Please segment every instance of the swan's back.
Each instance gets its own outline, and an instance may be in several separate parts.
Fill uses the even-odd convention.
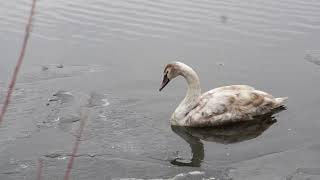
[[[201,96],[199,100],[197,105],[186,115],[184,123],[185,126],[201,127],[212,126],[220,125],[233,122],[249,120],[256,116],[266,114],[278,107],[281,106],[285,98],[275,98],[271,95],[267,93],[262,91],[256,90],[252,87],[245,85],[233,85],[231,86],[227,86],[216,88],[205,93]]]

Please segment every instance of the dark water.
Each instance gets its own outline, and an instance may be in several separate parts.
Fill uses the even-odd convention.
[[[222,1],[214,0],[158,0],[154,1],[142,0],[91,0],[54,1],[38,0],[32,33],[26,55],[6,118],[0,129],[0,179],[35,179],[39,158],[43,160],[43,179],[62,179],[68,162],[79,124],[79,114],[84,109],[88,110],[88,118],[72,174],[72,179],[119,179],[124,178],[147,179],[221,179],[250,180],[277,179],[299,180],[320,178],[320,124],[318,112],[320,107],[319,85],[320,75],[320,4],[319,0],[251,0],[247,1],[233,0]],[[171,127],[168,120],[185,93],[185,82],[181,79],[174,80],[162,93],[158,92],[164,65],[174,59],[191,65],[199,74],[204,91],[223,85],[236,84],[248,84],[277,96],[288,96],[287,109],[258,123],[244,125],[223,129],[201,132],[188,129]],[[0,5],[0,102],[3,102],[10,77],[17,59],[31,2],[27,0],[7,1],[1,0]]]

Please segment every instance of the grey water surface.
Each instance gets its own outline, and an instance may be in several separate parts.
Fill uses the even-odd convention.
[[[8,112],[0,128],[0,180],[36,179],[39,158],[43,163],[42,179],[62,179],[71,154],[83,110],[89,113],[71,176],[73,180],[131,179],[190,179],[251,180],[293,180],[320,179],[320,123],[319,119],[320,101],[320,1],[316,0],[177,0],[54,0],[38,0],[26,55],[13,95]],[[203,131],[170,126],[169,119],[175,108],[184,97],[186,85],[182,78],[172,81],[162,92],[158,92],[164,66],[170,61],[182,61],[193,67],[200,76],[203,92],[219,86],[234,84],[247,84],[277,96],[288,96],[287,109],[256,123]],[[5,94],[18,57],[32,0],[0,0],[0,104],[4,101]]]

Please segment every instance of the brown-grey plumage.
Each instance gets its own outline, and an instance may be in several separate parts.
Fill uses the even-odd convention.
[[[235,85],[219,87],[211,90],[201,95],[200,81],[194,70],[188,66],[180,62],[174,62],[169,64],[165,68],[163,82],[161,86],[160,91],[174,78],[180,75],[184,77],[188,84],[188,88],[186,96],[184,99],[176,109],[171,118],[171,124],[174,125],[196,127],[200,127],[215,126],[234,122],[250,120],[256,116],[265,114],[270,112],[274,109],[280,107],[287,98],[286,97],[280,98],[275,98],[271,95],[263,91],[257,90],[250,86],[244,85]]]

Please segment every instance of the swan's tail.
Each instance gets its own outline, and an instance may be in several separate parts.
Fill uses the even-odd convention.
[[[275,98],[275,108],[278,107],[283,106],[283,105],[288,99],[288,97],[282,97],[278,98]]]

